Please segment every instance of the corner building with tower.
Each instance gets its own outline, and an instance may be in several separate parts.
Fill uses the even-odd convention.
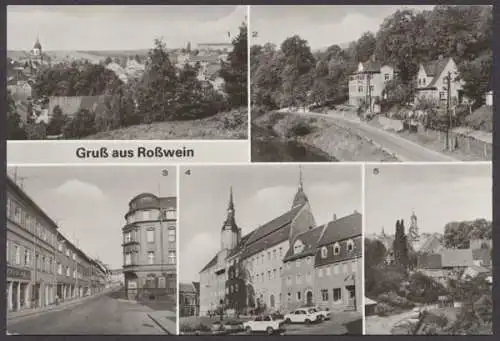
[[[123,238],[123,253],[124,261],[123,270],[127,297],[134,300],[152,296],[165,296],[176,297],[176,266],[177,262],[176,245],[176,228],[177,222],[176,197],[158,197],[150,193],[144,193],[136,196],[129,203],[129,209],[125,215],[126,225],[122,228]]]
[[[241,228],[237,225],[232,187],[229,196],[229,201],[225,220],[220,231],[221,244],[219,252],[200,270],[200,315],[207,315],[221,307],[241,312],[287,312],[296,307],[310,305],[325,306],[332,310],[348,310],[361,311],[362,297],[361,266],[361,214],[355,212],[350,215],[317,227],[310,205],[309,200],[304,190],[301,173],[298,188],[289,210],[245,235],[242,235]],[[339,265],[339,270],[335,277],[323,278],[327,266]],[[343,245],[345,249],[340,256],[340,249]],[[325,254],[324,248],[332,254]],[[321,279],[313,280],[321,274]],[[326,289],[329,295],[324,295]]]

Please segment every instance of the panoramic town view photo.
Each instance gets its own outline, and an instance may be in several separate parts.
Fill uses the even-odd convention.
[[[243,139],[248,138],[248,101],[247,78],[248,61],[247,28],[247,6],[9,6],[7,16],[7,42],[8,140],[80,139],[103,140]]]
[[[9,167],[7,181],[7,214],[6,251],[7,275],[6,306],[8,334],[54,335],[105,334],[175,334],[177,302],[176,251],[177,189],[175,168],[139,167],[65,167]]]
[[[362,258],[361,167],[357,165],[342,166],[318,165],[301,167],[296,165],[258,165],[254,166],[227,166],[181,167],[179,193],[184,200],[178,222],[183,229],[180,233],[179,304],[179,330],[181,334],[212,335],[265,334],[269,335],[318,334],[338,335],[351,334],[362,334],[362,309],[363,305]]]
[[[367,166],[365,182],[366,197],[365,248],[365,334],[444,335],[471,335],[492,334],[493,313],[492,280],[492,168],[490,164],[479,164],[413,165]]]
[[[279,161],[283,162],[324,161],[490,161],[492,154],[493,97],[492,80],[492,46],[493,12],[492,6],[463,5],[459,6],[252,6],[250,39],[252,160],[258,162]]]

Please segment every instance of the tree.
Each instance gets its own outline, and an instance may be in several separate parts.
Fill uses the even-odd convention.
[[[110,56],[106,57],[106,58],[104,62],[105,65],[108,65],[112,63],[113,61],[111,57]]]
[[[393,244],[394,255],[395,263],[403,268],[407,269],[409,265],[409,255],[408,242],[407,237],[405,233],[404,220],[398,220],[396,223],[396,229],[395,238]]]
[[[67,118],[62,111],[61,107],[58,105],[56,105],[53,110],[52,115],[48,124],[47,129],[47,135],[59,135],[62,133],[64,125],[66,124],[67,120]]]
[[[372,56],[375,51],[376,43],[376,38],[372,32],[365,32],[356,42],[354,48],[354,54],[353,59],[357,62],[364,62],[368,60]]]
[[[16,105],[13,97],[9,91],[7,94],[7,140],[23,140],[27,138],[27,136],[22,124],[21,118],[16,109]]]
[[[138,87],[137,92],[138,109],[143,114],[143,123],[149,123],[159,121],[171,120],[176,116],[177,104],[176,96],[177,96],[178,81],[177,74],[175,67],[170,60],[167,52],[165,43],[157,38],[154,48],[149,51],[149,61],[146,67],[146,70],[141,82]]]
[[[492,223],[484,219],[477,219],[472,221],[451,222],[445,225],[444,232],[444,243],[445,247],[450,248],[464,249],[469,248],[471,238],[472,239],[492,239]]]
[[[86,109],[80,109],[72,119],[68,121],[63,130],[63,134],[65,138],[74,138],[78,139],[96,133],[95,124],[94,122],[96,114]]]
[[[247,84],[248,54],[247,27],[246,23],[242,23],[239,29],[239,34],[232,40],[233,49],[228,56],[228,62],[222,62],[220,74],[224,81],[225,91],[228,96],[228,101],[232,107],[247,106],[248,96]]]

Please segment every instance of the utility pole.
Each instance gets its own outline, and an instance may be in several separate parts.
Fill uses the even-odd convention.
[[[368,101],[370,115],[372,112],[372,102],[371,85],[371,75],[369,72],[367,75],[368,97]]]
[[[452,120],[450,107],[451,93],[451,73],[449,70],[447,77],[446,76],[447,86],[447,102],[446,107],[448,118],[448,126],[447,133],[446,148],[447,150],[451,150],[451,134]]]

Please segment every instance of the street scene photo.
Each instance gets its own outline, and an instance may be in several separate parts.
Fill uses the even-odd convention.
[[[365,239],[364,253],[365,265],[365,334],[378,335],[481,335],[493,333],[492,258],[492,237],[493,233],[492,214],[492,165],[487,163],[467,164],[438,164],[367,166],[365,178],[365,207],[366,217],[364,233]]]
[[[361,190],[362,168],[358,165],[243,165],[239,166],[204,166],[180,168],[179,195],[184,199],[179,218],[180,232],[179,303],[179,333],[186,335],[231,335],[262,334],[267,335],[324,334],[331,335],[362,334],[363,283]]]
[[[248,138],[248,84],[247,6],[93,6],[89,5],[55,6],[7,6],[7,110],[8,140],[75,140],[200,140],[205,139],[236,140]]]
[[[385,5],[355,6],[251,6],[250,66],[252,162],[303,162],[352,161],[395,162],[404,161],[427,162],[490,161],[492,157],[493,96],[492,79],[492,53],[493,7],[470,5],[417,5],[413,6]]]
[[[86,166],[26,167],[8,167],[7,187],[7,219],[6,262],[7,274],[6,305],[8,334],[54,335],[155,334],[176,334],[177,288],[176,244],[177,224],[177,194],[176,167],[144,167]]]

